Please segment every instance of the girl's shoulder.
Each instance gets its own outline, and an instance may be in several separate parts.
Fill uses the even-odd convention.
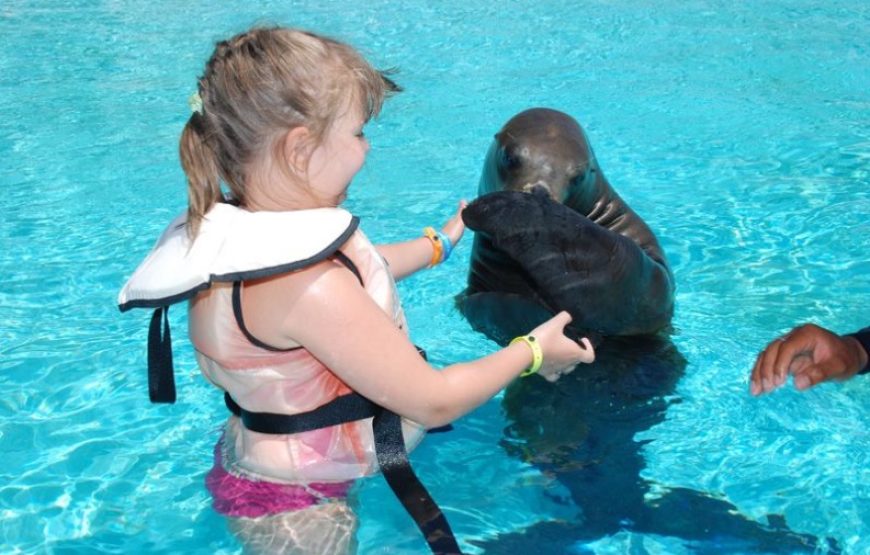
[[[326,259],[291,272],[246,282],[243,298],[243,309],[254,335],[278,346],[284,343],[299,343],[300,329],[315,325],[312,323],[336,318],[345,318],[359,302],[367,302],[368,296],[357,279],[347,267],[332,259]]]

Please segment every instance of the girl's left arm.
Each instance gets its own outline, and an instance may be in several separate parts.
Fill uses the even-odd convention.
[[[403,242],[381,245],[375,247],[387,262],[394,279],[399,280],[431,265],[433,258],[434,248],[433,241],[424,235],[415,239]],[[461,217],[462,211],[468,203],[461,201],[456,212],[444,225],[441,229],[441,233],[451,241],[450,249],[457,244],[463,235],[465,227]]]

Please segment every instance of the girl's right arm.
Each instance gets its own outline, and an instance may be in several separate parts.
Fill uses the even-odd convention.
[[[382,244],[375,247],[387,262],[391,273],[396,281],[400,280],[424,268],[429,267],[433,257],[433,245],[431,240],[425,237],[420,237],[400,243]],[[461,214],[467,204],[464,200],[459,203],[457,210],[440,230],[451,243],[451,250],[456,246],[464,234],[465,227]]]
[[[437,427],[456,419],[484,403],[514,379],[532,363],[532,352],[527,344],[519,342],[480,359],[435,370],[421,357],[407,337],[373,301],[349,271],[333,262],[326,261],[305,270],[246,287],[243,302],[249,329],[260,339],[277,346],[294,341],[301,344],[351,388],[380,405],[427,427]],[[595,360],[592,346],[585,339],[583,347],[563,334],[564,326],[571,321],[568,313],[561,313],[532,331],[542,348],[545,362],[539,372],[544,378],[553,380],[579,363]]]

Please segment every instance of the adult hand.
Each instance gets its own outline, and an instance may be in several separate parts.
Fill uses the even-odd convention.
[[[859,342],[851,337],[840,336],[813,324],[806,324],[795,328],[783,336],[772,341],[758,356],[752,371],[750,389],[753,396],[772,391],[785,383],[788,374],[793,374],[795,387],[801,391],[821,382],[831,380],[844,380],[853,376],[866,365],[868,356]]]
[[[579,343],[568,338],[564,333],[565,326],[571,322],[572,318],[568,312],[562,311],[533,330],[530,334],[537,339],[541,347],[543,355],[543,363],[538,373],[550,382],[555,382],[561,375],[569,373],[580,363],[592,363],[595,359],[594,349],[588,338],[582,338]]]

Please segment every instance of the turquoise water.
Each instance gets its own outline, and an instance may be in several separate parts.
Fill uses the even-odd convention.
[[[523,108],[542,105],[562,109],[582,121],[610,182],[657,233],[673,267],[678,285],[673,344],[687,362],[670,386],[638,395],[638,384],[610,383],[590,369],[596,385],[564,403],[565,437],[537,437],[526,431],[507,399],[497,398],[455,424],[455,431],[428,438],[411,459],[470,553],[739,553],[800,551],[870,553],[870,379],[824,385],[802,395],[788,387],[760,400],[748,397],[748,371],[765,342],[798,321],[811,320],[845,333],[867,325],[870,300],[870,6],[858,1],[769,0],[745,6],[723,1],[440,2],[226,3],[217,11],[210,2],[5,2],[0,7],[0,179],[5,209],[0,224],[0,384],[4,392],[0,406],[0,551],[7,553],[239,553],[241,548],[211,507],[202,482],[225,412],[219,395],[199,378],[185,334],[184,310],[172,311],[180,398],[175,406],[152,406],[147,402],[144,352],[147,313],[117,313],[116,293],[171,217],[185,206],[184,180],[177,162],[177,137],[188,114],[186,100],[214,41],[260,21],[306,26],[350,41],[381,67],[397,66],[405,92],[389,102],[381,119],[367,130],[374,148],[346,203],[374,240],[402,239],[446,218],[460,198],[473,198],[485,149],[501,124]],[[491,352],[496,346],[472,331],[451,305],[464,285],[471,241],[465,240],[448,264],[400,284],[414,339],[439,366]],[[380,477],[359,484],[361,553],[425,553],[419,535]],[[645,524],[609,510],[636,496],[661,518]],[[600,480],[578,481],[575,467],[615,468]],[[720,513],[706,527],[659,524]],[[580,391],[579,382],[544,391]]]

